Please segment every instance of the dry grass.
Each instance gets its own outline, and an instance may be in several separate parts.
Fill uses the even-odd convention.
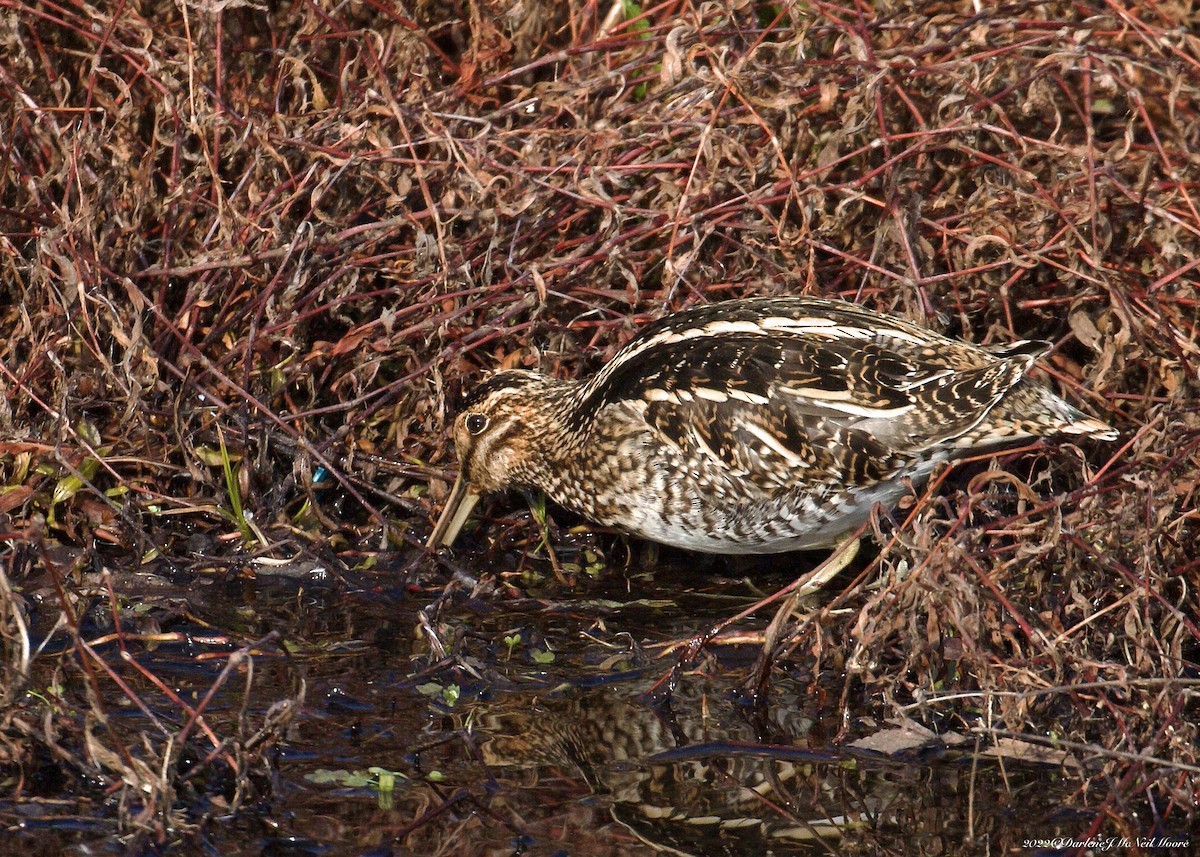
[[[881,523],[880,589],[851,592],[859,610],[797,639],[818,656],[853,666],[847,696],[884,694],[898,709],[952,711],[986,735],[1058,733],[1097,764],[1081,782],[1080,805],[1102,794],[1098,828],[1137,833],[1130,814],[1148,800],[1172,830],[1196,816],[1197,640],[1200,316],[1200,21],[1192,3],[1023,2],[973,15],[970,2],[661,3],[656,5],[533,2],[205,4],[0,1],[0,390],[0,522],[9,587],[48,574],[69,617],[79,579],[42,560],[57,546],[75,547],[82,568],[98,557],[142,557],[186,569],[198,531],[227,555],[310,553],[331,537],[358,541],[385,528],[393,544],[412,545],[431,512],[425,490],[450,460],[443,429],[448,403],[483,370],[516,363],[572,376],[597,367],[646,319],[695,302],[751,294],[806,293],[847,297],[982,343],[1041,336],[1060,344],[1046,369],[1067,397],[1122,429],[1124,444],[1013,461],[1011,475],[985,473],[922,502],[903,526]],[[28,739],[55,746],[8,694],[2,755],[19,766]],[[22,672],[21,599],[10,588],[1,596],[9,676]],[[325,473],[342,485],[336,506],[317,490]]]

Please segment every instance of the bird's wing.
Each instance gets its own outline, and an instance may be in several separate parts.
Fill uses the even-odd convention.
[[[663,337],[649,345],[632,343],[606,367],[605,375],[586,392],[592,407],[623,401],[637,404],[657,438],[707,462],[721,464],[733,475],[766,488],[793,483],[807,471],[813,479],[838,480],[848,484],[869,485],[897,474],[912,459],[973,429],[1033,363],[1032,350],[1005,357],[928,334],[918,328],[887,330],[851,325],[757,331],[732,324],[716,324],[685,336]]]

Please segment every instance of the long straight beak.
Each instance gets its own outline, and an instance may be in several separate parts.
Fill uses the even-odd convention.
[[[472,489],[464,473],[460,470],[443,510],[427,542],[427,547],[432,549],[452,545],[481,496]]]

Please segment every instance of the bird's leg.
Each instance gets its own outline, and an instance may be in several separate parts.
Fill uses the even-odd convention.
[[[857,532],[838,544],[830,556],[808,574],[797,579],[791,586],[793,591],[776,613],[765,631],[762,649],[756,665],[747,682],[747,686],[757,697],[764,690],[776,647],[801,598],[817,592],[852,562],[857,555],[860,545],[859,533]]]
[[[830,556],[809,573],[800,577],[781,590],[692,637],[688,642],[673,668],[650,688],[647,695],[659,700],[670,698],[684,669],[693,663],[705,646],[729,626],[751,615],[767,604],[787,595],[787,600],[775,615],[766,632],[763,651],[747,683],[747,688],[757,688],[765,682],[774,649],[782,635],[783,629],[801,597],[816,593],[853,561],[857,554],[861,535],[866,527],[862,527],[837,545]]]
[[[812,594],[820,590],[831,580],[844,570],[856,557],[859,551],[862,539],[856,534],[845,539],[839,543],[830,556],[808,575],[806,580],[799,586],[793,594],[793,599]]]

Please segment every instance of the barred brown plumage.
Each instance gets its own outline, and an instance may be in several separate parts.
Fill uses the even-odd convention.
[[[468,395],[453,428],[460,465],[458,477],[428,545],[451,545],[480,495],[510,488],[542,489],[554,502],[597,522],[662,543],[704,552],[728,554],[771,553],[836,545],[866,519],[873,504],[894,502],[905,490],[905,478],[919,484],[941,462],[1043,436],[1066,435],[1113,439],[1117,433],[1106,423],[1087,417],[1026,374],[1049,345],[1028,340],[990,349],[947,338],[909,322],[839,300],[794,297],[745,299],[701,306],[669,315],[646,327],[590,380],[560,381],[530,371],[508,370],[493,375]]]

